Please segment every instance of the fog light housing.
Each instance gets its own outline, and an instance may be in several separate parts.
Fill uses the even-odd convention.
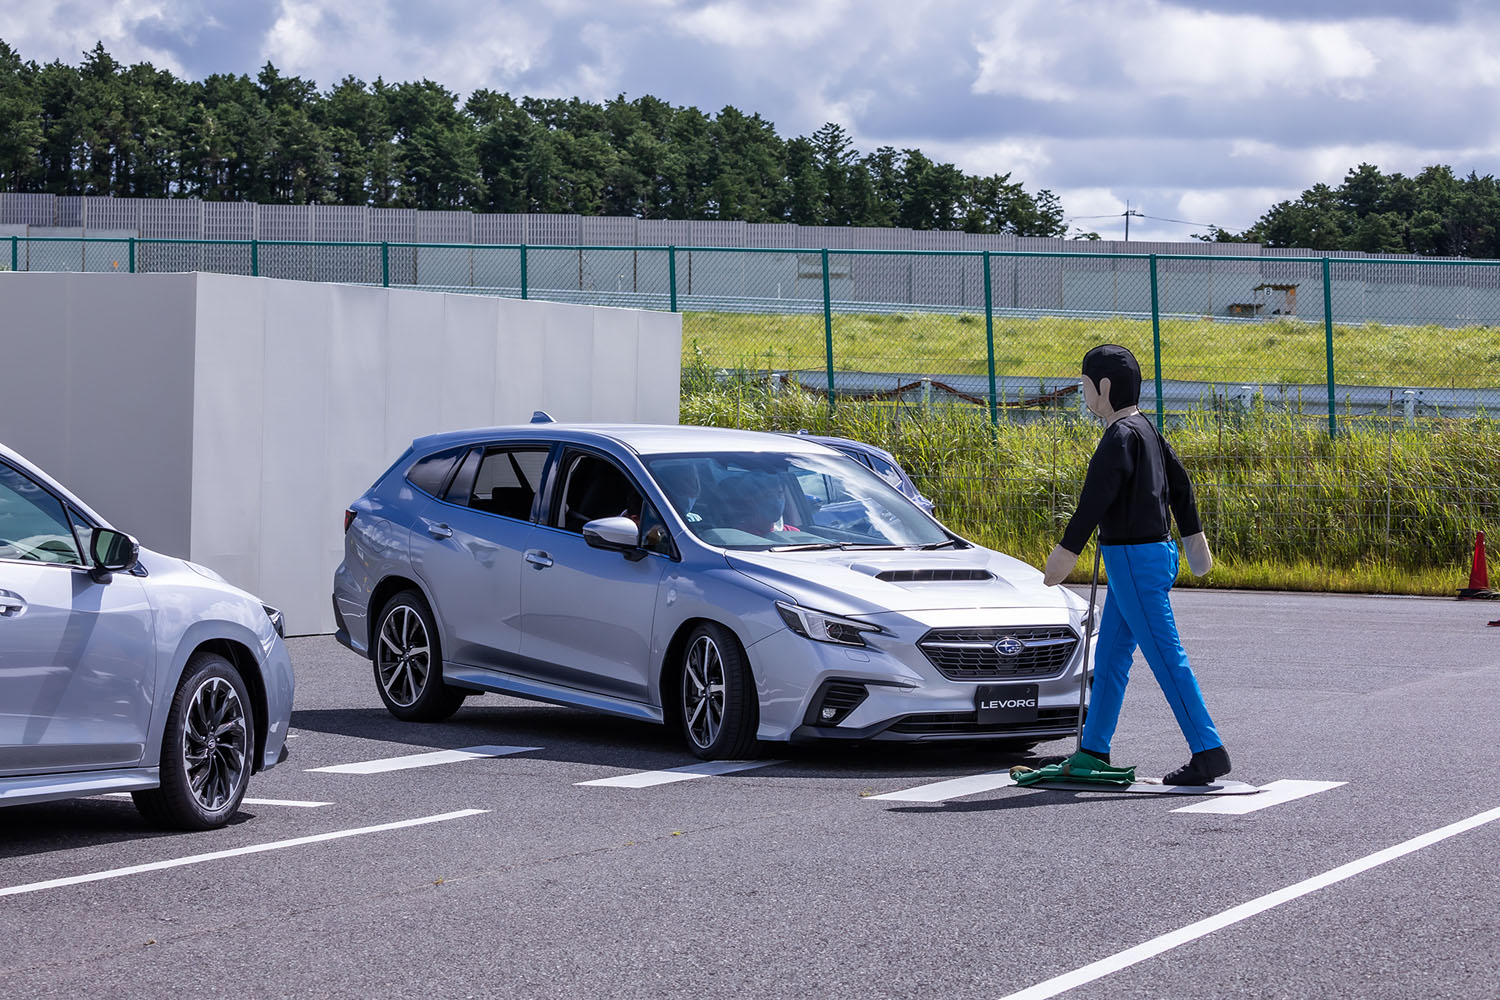
[[[865,683],[846,680],[830,680],[823,683],[815,693],[809,708],[806,721],[811,725],[827,727],[837,726],[853,712],[869,696]]]

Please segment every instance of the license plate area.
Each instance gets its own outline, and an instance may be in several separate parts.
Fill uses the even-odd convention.
[[[1012,724],[1034,722],[1038,719],[1038,696],[1039,686],[1035,684],[1020,685],[981,685],[976,692],[976,722],[980,725]]]

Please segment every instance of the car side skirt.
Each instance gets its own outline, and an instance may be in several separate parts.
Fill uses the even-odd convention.
[[[83,797],[115,792],[143,791],[156,788],[160,785],[159,768],[150,767],[68,774],[38,775],[0,778],[0,806],[42,802]]]
[[[483,668],[461,665],[445,661],[443,665],[443,679],[445,683],[475,691],[497,693],[569,707],[589,709],[629,718],[658,723],[664,722],[663,710],[658,707],[551,684]]]

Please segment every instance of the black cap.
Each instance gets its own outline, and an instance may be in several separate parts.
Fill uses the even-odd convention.
[[[1111,382],[1109,401],[1112,409],[1119,410],[1139,404],[1141,381],[1141,371],[1134,355],[1125,347],[1113,344],[1105,344],[1092,349],[1085,354],[1082,363],[1082,374],[1092,381],[1097,391],[1103,378],[1109,378]]]

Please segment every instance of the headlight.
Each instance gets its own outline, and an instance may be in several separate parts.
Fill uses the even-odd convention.
[[[261,605],[277,634],[284,639],[284,619],[281,611],[268,605]]]
[[[841,617],[778,601],[775,606],[789,629],[801,636],[816,641],[855,646],[864,646],[863,633],[878,633],[883,630],[877,625]]]

